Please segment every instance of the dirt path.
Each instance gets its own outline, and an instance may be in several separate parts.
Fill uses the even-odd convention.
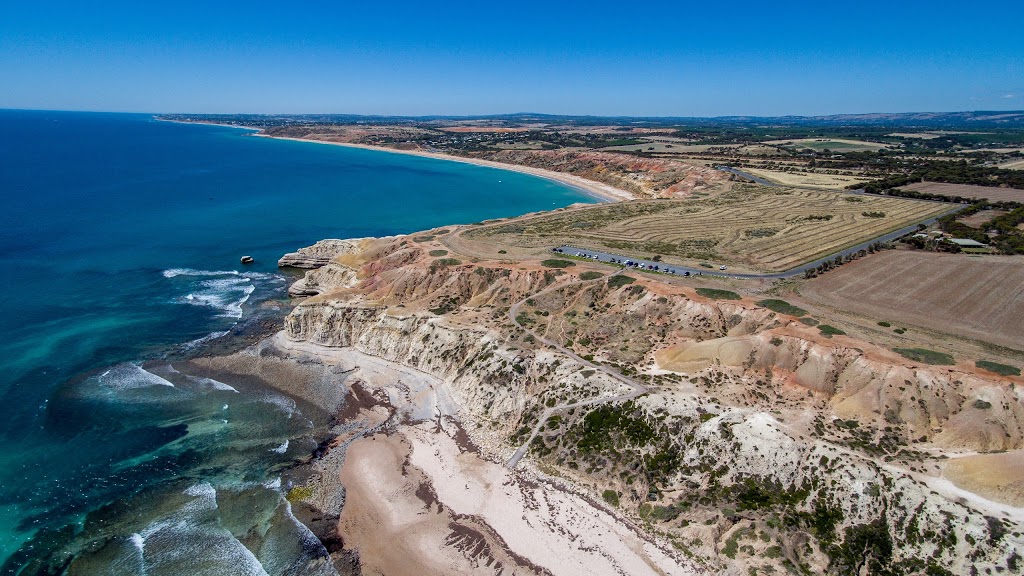
[[[577,407],[588,406],[606,403],[630,400],[648,392],[648,388],[639,383],[612,370],[584,359],[562,345],[539,334],[527,328],[518,321],[516,317],[521,306],[528,300],[549,292],[575,285],[582,285],[604,281],[618,274],[623,270],[619,270],[610,275],[592,280],[578,281],[555,285],[530,296],[512,305],[509,310],[509,318],[512,323],[526,332],[542,343],[556,350],[593,370],[601,371],[619,382],[633,388],[633,392],[609,397],[601,397],[559,405],[545,409],[527,439],[516,451],[506,464],[507,468],[514,468],[526,453],[530,444],[550,417],[557,412]]]

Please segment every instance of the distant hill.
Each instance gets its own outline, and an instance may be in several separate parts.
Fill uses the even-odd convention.
[[[395,116],[332,114],[215,114],[172,114],[159,116],[168,119],[231,123],[255,126],[273,126],[301,124],[450,124],[455,122],[492,123],[496,125],[551,124],[586,126],[609,125],[662,127],[697,126],[881,126],[938,129],[1024,128],[1024,111],[964,111],[949,112],[880,113],[767,117],[751,116],[683,117],[580,116],[521,113],[475,116]]]

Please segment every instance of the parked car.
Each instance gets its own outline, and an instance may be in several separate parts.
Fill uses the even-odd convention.
[[[720,266],[719,270],[726,270],[727,268],[727,266],[723,265],[721,266]]]

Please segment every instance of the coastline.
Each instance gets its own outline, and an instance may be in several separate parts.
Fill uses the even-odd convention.
[[[637,199],[631,193],[611,186],[576,176],[543,169],[478,159],[468,158],[439,153],[396,149],[386,147],[289,137],[279,137],[265,134],[262,130],[252,136],[281,140],[331,145],[430,158],[447,161],[458,162],[496,169],[522,173],[549,180],[568,186],[602,202],[619,202]]]
[[[253,136],[279,140],[340,146],[374,151],[409,155],[463,163],[521,173],[549,180],[574,189],[601,202],[619,202],[637,199],[633,194],[621,189],[577,176],[544,169],[451,155],[442,153],[413,150],[405,150],[361,144],[336,142],[304,138],[284,137],[268,135],[262,128],[224,124],[211,122],[199,122],[164,119],[154,116],[154,120],[182,124],[198,124],[240,129],[254,131]]]
[[[258,132],[262,132],[262,128],[236,125],[210,122],[195,122],[178,120],[174,120],[158,117],[160,116],[153,116],[153,120],[160,122],[166,122],[179,124],[192,125],[198,124],[214,126],[247,130]]]

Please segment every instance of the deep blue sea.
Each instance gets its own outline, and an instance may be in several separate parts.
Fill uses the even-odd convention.
[[[518,173],[412,156],[254,137],[242,129],[160,122],[147,115],[17,111],[0,111],[0,361],[0,564],[7,573],[38,573],[48,557],[88,528],[103,531],[89,515],[102,508],[140,506],[148,494],[162,494],[160,511],[138,511],[137,527],[123,521],[107,528],[109,538],[128,547],[93,550],[93,563],[76,565],[75,572],[174,574],[182,573],[181,556],[187,556],[191,573],[282,573],[232,535],[216,494],[228,480],[265,486],[249,499],[263,499],[272,512],[281,502],[273,471],[300,455],[284,441],[302,435],[305,419],[294,417],[295,402],[269,391],[234,390],[218,382],[181,378],[142,365],[211,338],[246,320],[261,303],[283,298],[286,280],[275,268],[280,255],[320,239],[388,235],[592,201],[574,189]],[[279,536],[279,547],[305,536],[299,528]],[[239,256],[252,254],[257,263],[241,266]],[[119,510],[119,519],[135,512]]]

